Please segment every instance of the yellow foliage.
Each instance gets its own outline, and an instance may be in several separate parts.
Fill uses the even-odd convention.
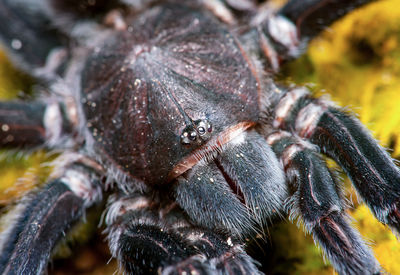
[[[400,270],[400,263],[398,260],[400,257],[400,246],[398,241],[392,233],[389,228],[378,222],[365,205],[359,205],[352,215],[355,219],[355,223],[356,227],[360,232],[366,239],[371,241],[371,245],[373,249],[378,260],[381,264],[384,269],[391,274],[399,274]]]
[[[375,136],[383,146],[394,149],[393,156],[400,156],[400,61],[400,10],[398,0],[385,0],[376,2],[354,12],[340,21],[318,38],[312,42],[305,57],[291,65],[289,71],[296,82],[309,83],[307,82],[318,83],[319,87],[328,90],[333,100],[344,106],[349,106],[360,115],[360,120],[372,130]],[[296,67],[307,63],[312,68],[304,72],[304,66]],[[324,92],[316,92],[320,94]]]

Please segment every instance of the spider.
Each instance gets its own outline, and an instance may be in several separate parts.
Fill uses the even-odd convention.
[[[338,18],[369,1],[319,0],[291,1],[275,11],[272,5],[245,0],[159,1],[144,0],[98,1],[35,0],[16,1],[0,0],[0,13],[1,24],[0,37],[17,63],[45,87],[49,95],[30,102],[12,101],[0,103],[0,143],[2,147],[63,149],[49,182],[42,188],[31,192],[13,209],[14,217],[1,235],[0,271],[4,274],[39,274],[45,271],[53,248],[73,224],[81,220],[88,208],[102,201],[107,191],[106,230],[110,250],[126,274],[260,274],[254,261],[244,250],[245,240],[255,235],[275,216],[289,215],[293,219],[299,218],[335,268],[340,274],[378,274],[383,271],[370,249],[350,224],[335,176],[327,167],[321,153],[335,160],[349,176],[358,192],[379,221],[388,225],[396,234],[400,229],[400,172],[390,157],[376,142],[358,120],[326,99],[312,97],[306,87],[285,87],[274,83],[273,76],[286,61],[298,57],[312,38]]]

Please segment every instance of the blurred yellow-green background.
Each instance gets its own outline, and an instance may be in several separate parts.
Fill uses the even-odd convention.
[[[307,85],[313,89],[316,95],[329,95],[332,100],[358,114],[359,118],[373,133],[383,146],[389,149],[393,157],[399,159],[400,155],[400,0],[380,0],[350,14],[335,24],[311,43],[306,55],[284,68],[282,78],[300,84]],[[392,274],[400,274],[400,244],[390,230],[376,221],[367,208],[363,205],[359,205],[356,194],[346,178],[345,183],[348,198],[352,200],[355,208],[348,210],[354,219],[354,225],[370,243],[378,259],[386,271]],[[290,249],[283,249],[283,254],[295,259],[302,258],[295,264],[296,270],[284,271],[278,274],[332,274],[332,269],[324,266],[320,260],[311,240],[306,243],[302,243],[302,234],[290,234],[295,231],[294,226],[287,226],[282,232],[289,231],[290,241],[286,240],[285,236],[276,232],[276,238],[287,246],[293,245]]]
[[[279,80],[288,83],[296,83],[309,86],[318,95],[329,94],[332,100],[343,106],[347,107],[359,115],[360,120],[370,129],[383,146],[387,147],[394,158],[400,159],[400,0],[381,0],[356,11],[337,23],[312,42],[307,53],[298,60],[287,65],[279,76]],[[267,269],[270,274],[333,274],[332,268],[324,262],[320,252],[314,245],[313,241],[294,225],[287,223],[280,223],[270,229],[268,246],[260,245],[271,266]],[[22,153],[18,151],[2,151],[0,153],[0,205],[4,210],[7,205],[16,201],[28,190],[38,184],[43,183],[50,170],[46,164],[54,155],[47,152],[36,152]],[[348,180],[345,179],[346,195],[355,205],[349,212],[354,219],[354,225],[370,243],[378,259],[386,271],[392,274],[400,274],[400,244],[389,230],[374,219],[367,208],[357,202],[357,197]],[[82,238],[75,247],[69,248],[65,246],[60,249],[59,256],[74,256],[72,261],[55,260],[50,269],[50,274],[113,274],[116,268],[115,260],[106,266],[105,263],[108,259],[107,249],[95,224],[93,228],[76,230],[95,232],[95,237]],[[20,92],[29,90],[29,80],[14,69],[4,54],[0,51],[0,98],[4,100],[17,97]],[[270,253],[264,249],[272,249]]]

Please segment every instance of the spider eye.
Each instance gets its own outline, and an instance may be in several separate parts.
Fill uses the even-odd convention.
[[[211,123],[208,123],[207,126],[207,130],[210,134],[212,131],[212,127]]]
[[[181,144],[186,145],[195,144],[195,143],[199,145],[206,141],[210,139],[211,135],[212,129],[211,123],[206,120],[195,120],[192,125],[188,125],[183,131],[183,132],[180,137],[181,141]]]
[[[187,130],[183,132],[180,137],[181,140],[181,144],[188,145],[192,144],[197,138],[197,132],[195,130],[191,129],[185,129]]]
[[[204,135],[206,131],[204,127],[200,126],[198,129],[198,131],[200,135]]]
[[[181,143],[185,145],[187,145],[191,143],[191,141],[190,141],[188,136],[189,136],[188,132],[185,131],[185,133],[184,131],[180,137],[181,139]]]
[[[192,141],[196,140],[197,136],[197,133],[195,131],[191,131],[193,132],[190,132],[189,137],[190,140]]]
[[[206,120],[196,120],[195,123],[197,127],[197,131],[202,138],[207,139],[210,137],[210,133],[212,132],[212,128],[211,123]]]

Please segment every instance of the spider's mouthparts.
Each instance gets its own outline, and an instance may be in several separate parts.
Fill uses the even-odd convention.
[[[210,228],[229,230],[233,234],[242,236],[252,230],[255,224],[264,224],[268,218],[275,214],[277,210],[283,210],[284,201],[288,195],[287,186],[284,184],[285,180],[283,170],[274,154],[263,137],[253,129],[243,132],[226,144],[223,149],[211,160],[199,162],[195,165],[182,176],[177,177],[178,184],[174,185],[177,203],[190,215],[192,220],[203,226]]]
[[[214,161],[216,165],[221,172],[226,182],[229,186],[231,190],[238,198],[242,204],[246,205],[246,201],[242,190],[241,189],[240,184],[237,183],[227,172],[218,159],[215,159]]]

